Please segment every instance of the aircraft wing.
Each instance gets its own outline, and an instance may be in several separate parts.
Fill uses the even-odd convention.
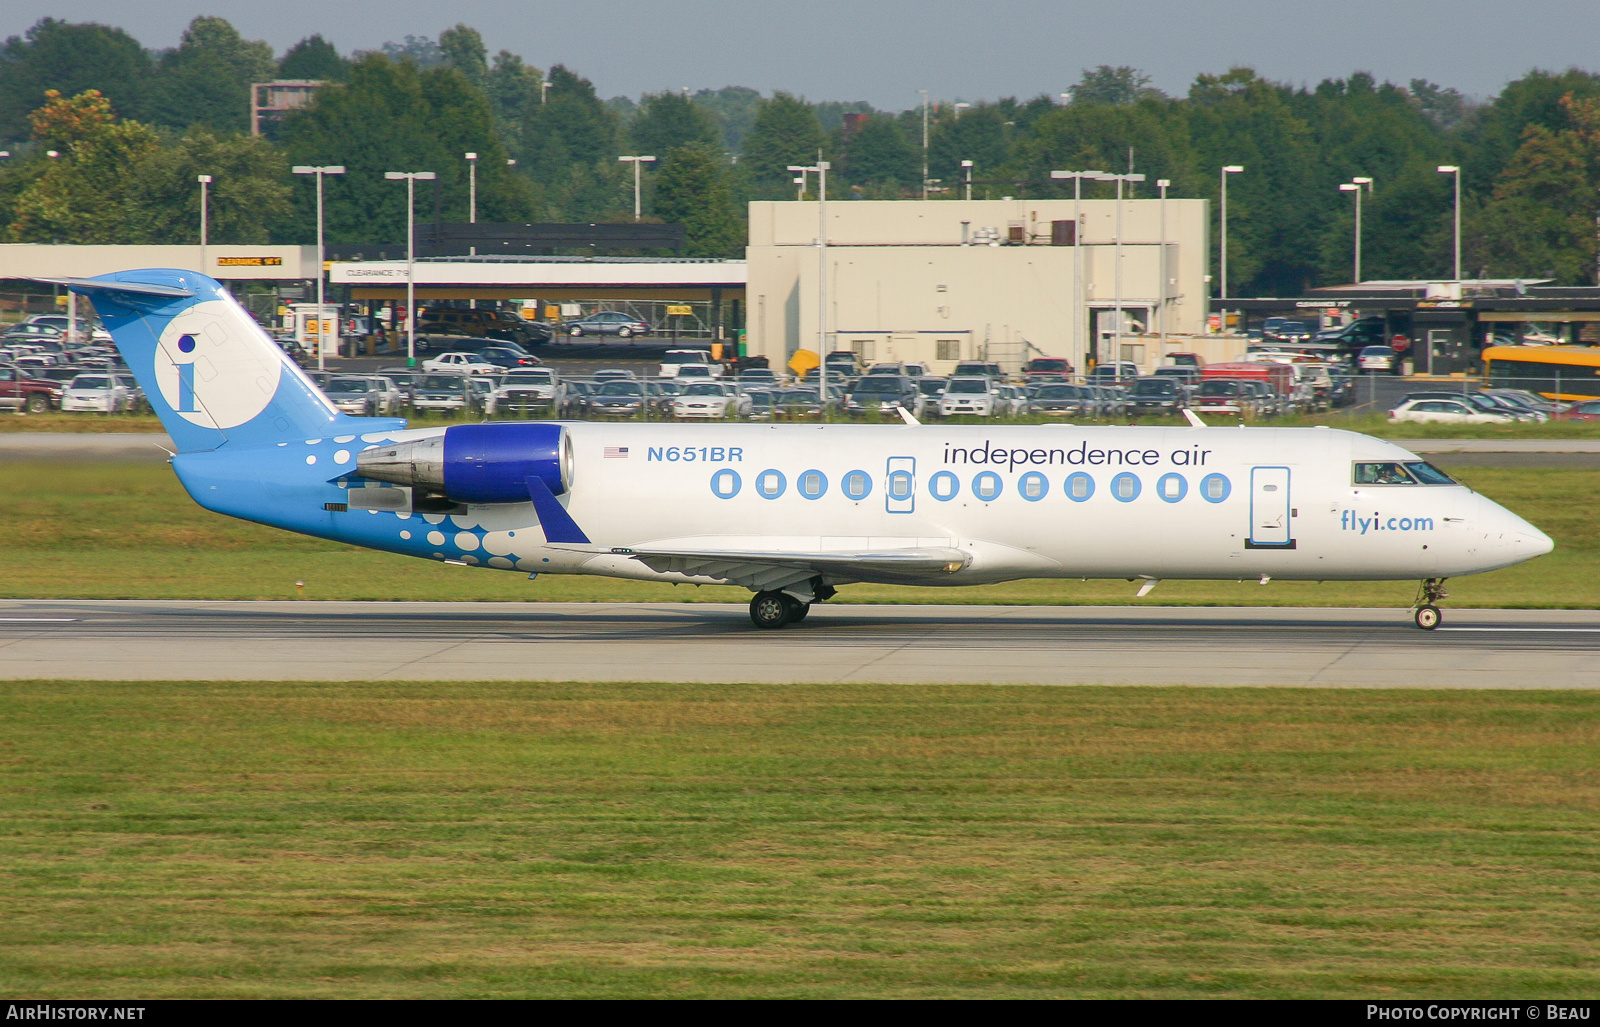
[[[937,577],[963,569],[971,562],[971,554],[959,549],[937,546],[907,545],[809,551],[776,547],[769,549],[648,545],[611,548],[608,553],[630,557],[661,573],[674,573],[718,579],[761,591],[782,588],[823,575],[838,579],[873,580],[900,580]]]

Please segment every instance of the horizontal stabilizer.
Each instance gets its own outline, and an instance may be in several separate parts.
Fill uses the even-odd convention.
[[[195,292],[183,288],[149,283],[129,282],[63,277],[36,277],[24,280],[66,287],[80,292],[123,293],[133,295],[172,298],[186,298],[196,296]]]

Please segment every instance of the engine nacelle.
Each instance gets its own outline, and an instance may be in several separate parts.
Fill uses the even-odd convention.
[[[478,504],[529,501],[526,479],[538,476],[554,495],[561,495],[572,486],[572,443],[563,425],[527,422],[501,422],[450,426],[441,436],[371,448],[357,455],[357,473],[366,478],[417,488],[442,495],[454,502]]]

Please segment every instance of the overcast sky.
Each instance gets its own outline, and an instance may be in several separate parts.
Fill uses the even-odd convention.
[[[1129,65],[1142,69],[1167,93],[1183,94],[1196,76],[1244,64],[1275,80],[1308,85],[1360,69],[1399,83],[1422,77],[1485,98],[1531,68],[1600,67],[1600,0],[1538,0],[1517,4],[1467,0],[1149,0],[1131,2],[1070,0],[811,0],[802,3],[765,0],[588,0],[536,3],[519,0],[460,0],[447,4],[417,0],[202,0],[133,5],[123,0],[8,0],[0,6],[0,35],[18,35],[43,16],[122,26],[149,48],[175,46],[185,24],[198,13],[229,18],[247,38],[267,40],[280,52],[303,36],[320,32],[343,52],[373,48],[409,34],[436,38],[440,30],[460,21],[480,29],[490,50],[509,49],[540,68],[560,62],[593,80],[601,96],[730,85],[794,91],[814,100],[866,100],[883,109],[904,109],[918,104],[918,88],[949,101],[1060,93],[1087,67]]]

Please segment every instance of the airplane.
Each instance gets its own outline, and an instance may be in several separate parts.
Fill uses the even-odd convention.
[[[89,296],[176,447],[170,463],[191,498],[208,510],[300,533],[418,558],[527,574],[583,574],[652,581],[743,586],[751,591],[750,618],[758,628],[782,629],[850,583],[962,586],[1029,578],[1128,579],[1143,597],[1163,580],[1419,580],[1414,623],[1436,629],[1447,578],[1496,570],[1548,553],[1554,543],[1539,529],[1393,443],[1332,428],[1208,427],[1192,415],[1188,427],[1046,425],[971,426],[826,423],[704,424],[507,421],[410,430],[403,419],[343,415],[216,280],[185,270],[144,269],[87,278],[38,279]]]

